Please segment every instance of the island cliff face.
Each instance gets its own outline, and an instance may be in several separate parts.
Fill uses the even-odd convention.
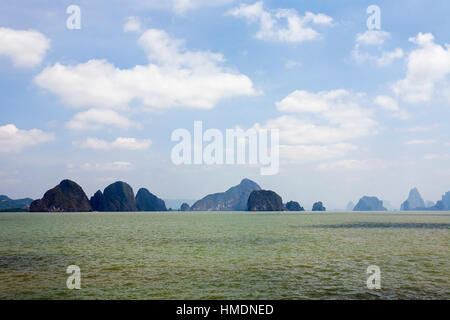
[[[299,203],[295,201],[290,201],[286,203],[285,207],[287,211],[305,211],[303,207],[301,207]]]
[[[260,186],[254,182],[248,179],[243,179],[240,184],[229,189],[225,192],[221,193],[210,194],[194,203],[191,208],[192,211],[245,211],[247,208],[247,203],[250,193],[255,190],[261,190]]]
[[[167,211],[167,209],[164,201],[151,193],[145,188],[140,188],[136,196],[136,202],[137,210],[140,211]]]
[[[409,196],[407,200],[406,201],[402,203],[400,210],[404,211],[422,209],[426,208],[426,205],[417,188],[412,188],[414,189],[410,190]]]
[[[93,211],[105,211],[105,201],[103,195],[103,193],[99,190],[91,197],[90,202],[91,206]]]
[[[250,196],[249,196],[247,205],[248,211],[283,211],[284,209],[282,199],[279,195],[272,191],[268,190],[256,190],[251,192]]]
[[[112,212],[125,211],[137,211],[136,199],[135,199],[133,190],[129,184],[119,181],[112,184],[105,188],[103,195],[104,203],[104,211]]]
[[[92,209],[88,199],[82,188],[77,184],[70,180],[63,180],[60,184],[49,190],[44,194],[43,198],[33,201],[30,206],[30,212],[85,212],[92,211]]]
[[[387,210],[383,205],[383,201],[380,200],[376,197],[371,197],[365,196],[360,199],[358,203],[353,210],[354,211],[387,211]]]

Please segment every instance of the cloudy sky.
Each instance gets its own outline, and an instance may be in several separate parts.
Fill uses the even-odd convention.
[[[375,195],[398,207],[412,187],[417,186],[426,200],[438,200],[444,192],[450,190],[450,44],[448,13],[450,9],[448,1],[337,1],[235,1],[231,0],[99,1],[4,0],[0,4],[0,100],[2,108],[0,126],[0,193],[14,198],[27,197],[37,198],[64,178],[73,179],[81,185],[89,196],[115,180],[125,180],[136,190],[143,186],[164,199],[182,198],[197,199],[208,193],[222,191],[247,177],[280,194],[284,201],[297,200],[308,209],[314,201],[322,200],[328,208],[344,208],[349,201],[356,202],[362,195]],[[174,165],[169,157],[172,148],[171,133],[178,128],[193,130],[194,120],[202,120],[204,128],[275,128],[280,130],[280,173],[262,177],[257,166],[236,165],[232,166]],[[376,3],[381,9],[381,30],[368,30],[366,8]],[[75,3],[81,8],[81,29],[68,29],[66,8]]]

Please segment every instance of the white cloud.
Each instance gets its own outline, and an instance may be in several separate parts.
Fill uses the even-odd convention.
[[[317,40],[321,38],[321,34],[310,26],[313,25],[333,26],[333,19],[329,16],[321,13],[315,14],[307,11],[302,17],[293,9],[278,9],[272,12],[264,10],[263,2],[259,1],[251,5],[246,4],[242,4],[238,7],[227,12],[227,14],[235,17],[244,19],[249,23],[259,23],[259,30],[255,36],[258,39],[285,42],[302,42],[306,41]],[[286,26],[282,25],[285,20]]]
[[[198,51],[193,52],[185,49],[182,41],[171,37],[163,30],[149,29],[139,39],[139,43],[146,51],[152,62],[148,65],[138,65],[130,69],[120,69],[105,60],[93,60],[73,66],[68,66],[58,63],[42,71],[35,79],[35,83],[41,87],[59,96],[70,105],[80,107],[127,109],[132,102],[136,101],[141,103],[144,108],[155,111],[175,107],[184,107],[206,109],[211,109],[222,99],[238,96],[245,96],[257,94],[250,79],[246,76],[226,69],[220,65],[224,60],[221,54]]]
[[[144,150],[149,148],[151,144],[151,141],[147,139],[139,140],[135,138],[130,138],[120,137],[111,142],[99,139],[89,137],[79,145],[81,148],[85,148],[103,150],[111,150],[115,149],[130,150]]]
[[[389,65],[396,59],[402,59],[404,55],[402,48],[397,48],[391,51],[385,51],[381,48],[386,39],[390,38],[390,33],[385,31],[379,30],[369,30],[365,32],[357,34],[355,40],[355,45],[353,49],[352,54],[353,59],[359,63],[372,62],[376,63],[379,67],[383,67]],[[374,53],[367,51],[369,46],[377,46],[376,53]],[[360,49],[364,46],[364,50]]]
[[[131,163],[122,161],[114,161],[116,162],[96,163],[85,163],[78,167],[80,169],[84,171],[123,171],[131,169],[132,165]],[[74,168],[69,168],[72,169]]]
[[[139,124],[132,121],[113,110],[105,109],[89,109],[89,110],[77,113],[70,121],[66,123],[67,128],[74,130],[96,130],[104,128],[106,126],[115,126],[120,128],[139,127]]]
[[[436,89],[436,85],[442,83],[450,73],[450,49],[448,43],[444,47],[434,42],[434,36],[430,33],[420,33],[415,37],[408,39],[417,45],[418,48],[410,52],[407,59],[407,70],[405,78],[396,82],[393,86],[393,92],[405,101],[413,103],[421,103],[430,101]]]
[[[359,63],[374,62],[377,66],[382,67],[392,64],[395,59],[399,59],[403,58],[404,54],[402,49],[398,48],[392,51],[388,51],[378,50],[379,52],[378,54],[374,54],[364,51],[360,51],[360,45],[356,44],[352,52],[352,56],[355,61]]]
[[[450,159],[450,154],[426,154],[425,156],[424,154],[424,159],[427,160],[445,160]]]
[[[39,65],[42,61],[46,52],[50,46],[50,40],[41,33],[34,30],[17,30],[1,27],[0,28],[0,56],[5,56],[12,60],[13,64],[18,67],[27,68],[33,67]]]
[[[328,170],[334,171],[338,169],[349,170],[369,170],[386,169],[399,167],[410,166],[414,166],[416,163],[412,161],[397,161],[381,159],[353,160],[355,159],[343,159],[345,160],[333,161],[335,162],[322,163],[317,166],[317,169],[325,171]]]
[[[44,132],[38,129],[24,130],[19,129],[13,124],[8,124],[0,127],[0,152],[19,152],[25,148],[37,145],[54,140],[53,134]]]
[[[284,115],[274,119],[270,119],[262,125],[256,123],[253,128],[279,129],[281,145],[280,154],[283,158],[290,160],[305,161],[320,160],[345,156],[349,152],[358,148],[346,141],[376,133],[378,124],[372,117],[373,112],[360,106],[363,95],[351,93],[345,90],[324,91],[316,93],[298,90],[293,92],[276,104],[278,111],[288,112],[294,115]]]
[[[287,60],[285,63],[285,68],[288,69],[293,69],[299,67],[303,66],[302,65],[301,62],[296,61],[292,60]]]
[[[445,145],[443,146],[450,147],[450,142],[447,142],[443,144]]]
[[[440,127],[439,124],[434,124],[430,125],[425,125],[410,127],[402,128],[398,128],[395,130],[402,132],[421,132],[430,131],[436,129]]]
[[[437,142],[436,140],[430,139],[415,139],[413,140],[409,140],[404,143],[406,145],[421,145],[436,144]]]
[[[397,48],[392,51],[383,51],[381,56],[375,59],[378,66],[386,66],[391,64],[395,59],[399,59],[403,58],[404,54],[403,50],[401,48]]]
[[[357,150],[357,147],[351,144],[339,143],[340,144],[324,145],[280,145],[280,156],[289,162],[298,163],[323,160],[340,157],[347,155],[351,151]]]
[[[276,104],[279,111],[288,112],[303,116],[301,117],[284,116],[268,122],[269,127],[280,127],[280,138],[284,139],[290,143],[334,143],[356,138],[367,135],[375,131],[378,124],[372,117],[373,112],[360,106],[362,94],[354,94],[342,89],[340,90],[324,91],[316,93],[298,90],[293,92]],[[312,117],[316,120],[310,120],[304,116]]]
[[[388,96],[377,96],[375,100],[375,103],[380,106],[384,110],[392,112],[392,116],[395,118],[402,120],[407,120],[411,118],[411,115],[405,111],[400,109],[396,100]]]
[[[126,22],[123,29],[124,32],[141,32],[142,28],[141,26],[141,22],[139,18],[134,16],[131,16],[126,19]]]
[[[361,44],[368,45],[380,45],[384,43],[386,39],[390,38],[390,33],[385,31],[379,30],[369,30],[363,33],[358,33],[356,36],[356,42]]]

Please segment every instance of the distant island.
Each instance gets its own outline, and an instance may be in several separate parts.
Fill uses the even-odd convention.
[[[81,187],[76,182],[66,179],[46,192],[41,199],[34,200],[27,198],[14,200],[4,195],[0,195],[0,211],[7,212],[18,212],[22,211],[39,212],[90,212],[94,211],[103,212],[156,211],[161,212],[174,210],[167,207],[165,201],[152,193],[147,188],[140,188],[136,195],[130,185],[122,181],[115,182],[107,186],[103,191],[99,190],[89,199]],[[292,200],[284,203],[281,197],[275,191],[262,189],[257,183],[249,179],[244,178],[238,185],[232,187],[225,191],[208,195],[190,205],[184,201],[176,210],[181,212],[192,211],[290,211],[295,212],[306,211],[298,202]],[[436,203],[429,201],[424,201],[416,187],[410,191],[408,198],[402,203],[400,211],[446,211],[450,209],[450,192],[446,192]],[[363,196],[355,206],[352,201],[347,204],[347,211],[387,211],[383,201],[374,196]],[[320,200],[313,204],[311,211],[326,211],[326,208]]]

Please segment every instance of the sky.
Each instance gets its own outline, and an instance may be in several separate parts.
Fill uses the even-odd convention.
[[[174,0],[170,1],[97,1],[5,0],[0,3],[0,193],[15,198],[41,198],[44,192],[68,177],[82,186],[88,196],[117,180],[127,181],[136,190],[142,186],[164,199],[198,199],[210,193],[224,191],[246,177],[281,195],[284,201],[295,200],[307,208],[320,199],[328,209],[344,209],[349,201],[357,202],[363,195],[376,196],[398,209],[412,187],[418,187],[424,199],[436,201],[450,188],[450,133],[448,124],[450,116],[450,29],[448,1],[333,1],[329,0],[293,1]],[[261,175],[258,165],[176,165],[171,160],[171,151],[175,144],[170,137],[175,129],[184,128],[192,132],[195,120],[201,120],[205,129],[259,128],[278,129],[280,134],[280,167],[277,175]],[[367,8],[378,5],[380,25],[373,25],[372,12]],[[73,12],[67,8],[75,4],[80,10],[79,29]]]

